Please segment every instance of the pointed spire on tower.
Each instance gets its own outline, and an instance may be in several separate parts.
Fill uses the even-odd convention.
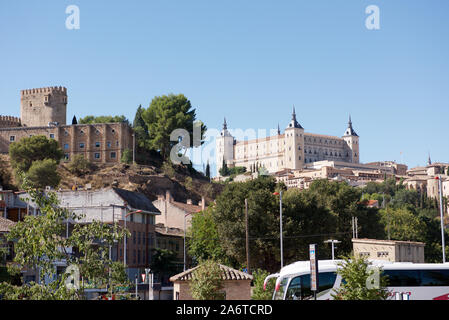
[[[349,115],[348,127],[345,132],[345,136],[358,136],[352,126],[352,124],[351,115]]]
[[[287,128],[298,128],[302,129],[302,127],[298,122],[296,118],[295,106],[293,104],[292,113],[292,119]]]
[[[280,129],[279,122],[278,125],[277,132],[279,136],[281,134]]]
[[[428,158],[428,165],[429,167],[432,163],[430,153],[429,151]]]
[[[226,130],[227,128],[227,124],[226,119],[224,116],[223,130]]]

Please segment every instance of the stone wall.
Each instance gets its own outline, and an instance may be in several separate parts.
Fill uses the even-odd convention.
[[[133,145],[132,140],[132,130],[126,123],[110,123],[106,124],[85,124],[58,126],[32,127],[4,128],[0,128],[0,153],[8,153],[10,144],[23,138],[38,135],[42,135],[57,140],[61,148],[64,152],[65,160],[68,161],[76,154],[83,154],[85,158],[94,163],[101,163],[120,162],[121,157],[125,149],[132,149]]]

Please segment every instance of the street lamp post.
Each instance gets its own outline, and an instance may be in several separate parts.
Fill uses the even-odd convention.
[[[332,260],[334,260],[334,244],[342,243],[341,242],[341,241],[330,239],[323,242],[326,243],[331,243],[332,251]]]
[[[281,266],[281,270],[283,267],[283,231],[282,226],[283,228],[282,217],[282,190],[279,192],[272,193],[275,195],[279,195],[280,197],[280,254]]]
[[[444,227],[443,206],[442,187],[442,183],[441,174],[440,176],[435,178],[435,179],[440,181],[438,181],[440,204],[440,214],[441,226],[442,246],[442,251],[443,263],[445,263],[445,244]]]

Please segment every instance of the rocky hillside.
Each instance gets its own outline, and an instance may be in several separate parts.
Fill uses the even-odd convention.
[[[119,163],[121,164],[98,164],[92,165],[90,170],[84,175],[74,175],[69,170],[67,164],[60,164],[58,171],[62,178],[59,188],[64,189],[71,189],[75,186],[79,188],[85,188],[89,183],[92,189],[99,189],[109,187],[117,187],[133,191],[137,191],[144,194],[152,200],[156,200],[158,195],[165,195],[166,190],[169,190],[176,201],[184,202],[190,199],[195,203],[200,201],[203,195],[208,203],[212,202],[215,198],[222,190],[223,186],[216,183],[210,183],[208,179],[198,172],[190,171],[184,166],[165,167],[146,165],[131,165]],[[4,171],[8,172],[7,178],[3,187],[17,189],[9,163],[9,159],[7,155],[1,155],[0,161],[3,165]]]

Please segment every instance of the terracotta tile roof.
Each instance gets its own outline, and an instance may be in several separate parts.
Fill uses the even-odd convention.
[[[0,232],[9,232],[11,228],[15,225],[16,225],[16,223],[8,219],[1,217],[0,218]]]
[[[225,280],[252,280],[253,276],[238,270],[219,264],[219,266],[222,272],[222,279]],[[192,279],[194,272],[199,266],[196,267],[188,270],[187,270],[181,273],[171,277],[170,280],[171,282],[178,281],[187,281],[192,280]]]
[[[196,213],[202,210],[202,207],[198,205],[189,204],[175,201],[171,201],[170,203],[183,210],[188,213]]]

